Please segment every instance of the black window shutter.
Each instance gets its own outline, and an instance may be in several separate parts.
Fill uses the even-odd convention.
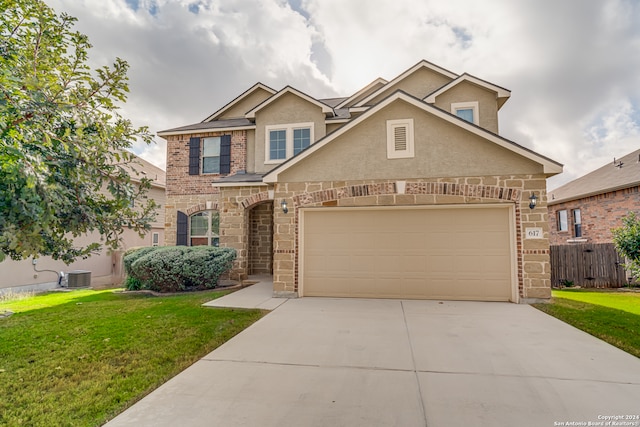
[[[229,174],[231,169],[231,135],[224,135],[221,137],[220,148],[220,174]]]
[[[189,143],[189,175],[199,175],[200,171],[200,137],[191,137]]]
[[[176,241],[176,245],[183,246],[187,246],[188,228],[188,216],[184,213],[180,211],[177,211],[177,228]]]

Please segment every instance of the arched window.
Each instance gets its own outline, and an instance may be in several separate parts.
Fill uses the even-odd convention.
[[[189,246],[196,246],[203,245],[212,246],[219,246],[219,211],[203,211],[191,216],[189,222]]]

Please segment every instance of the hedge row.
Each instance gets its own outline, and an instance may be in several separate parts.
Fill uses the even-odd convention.
[[[127,276],[126,287],[130,290],[147,289],[159,292],[174,292],[215,288],[220,277],[231,268],[237,252],[231,248],[224,248],[204,246],[189,247],[181,246],[173,247],[147,247],[126,251],[123,261]]]

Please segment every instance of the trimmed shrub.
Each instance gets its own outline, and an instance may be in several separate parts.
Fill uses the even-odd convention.
[[[151,252],[153,252],[161,247],[137,247],[135,248],[128,249],[125,253],[123,257],[123,263],[125,271],[128,275],[131,275],[131,266],[135,261]]]
[[[222,248],[201,246],[199,247],[193,247],[183,255],[182,260],[183,265],[182,272],[185,287],[203,287],[208,288],[217,286],[218,279],[231,268],[236,257],[236,251],[228,248]]]
[[[221,275],[230,269],[236,256],[236,250],[229,248],[222,248],[202,246],[194,247],[174,246],[176,247],[156,247],[131,262],[127,272],[131,277],[139,282],[140,289],[148,289],[160,292],[174,292],[215,288]],[[138,255],[138,250],[130,255]],[[132,284],[136,283],[132,279]]]

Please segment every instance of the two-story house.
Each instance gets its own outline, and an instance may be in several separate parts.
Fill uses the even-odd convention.
[[[233,271],[235,277],[260,273],[273,274],[274,295],[482,300],[523,302],[550,297],[548,225],[546,203],[546,178],[562,172],[562,165],[498,135],[498,112],[511,95],[509,90],[467,74],[459,75],[423,60],[390,81],[379,78],[347,98],[317,99],[289,85],[278,91],[259,82],[201,122],[158,132],[167,142],[166,244],[184,245],[217,245],[236,248],[239,254]]]

